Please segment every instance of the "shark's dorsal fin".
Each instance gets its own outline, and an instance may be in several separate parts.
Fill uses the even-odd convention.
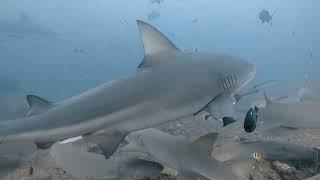
[[[264,92],[264,96],[266,103],[266,107],[267,107],[272,104],[272,102],[267,96],[266,92]]]
[[[218,137],[218,133],[214,132],[212,133],[211,133],[201,136],[193,142],[197,145],[195,146],[200,146],[202,148],[206,151],[207,151],[208,155],[210,156],[214,145]]]
[[[163,55],[162,53],[168,54],[173,53],[180,50],[164,35],[158,30],[154,27],[147,23],[143,21],[138,20],[137,22],[140,34],[144,49],[144,58],[142,62],[138,67],[139,68],[143,68],[152,66],[156,64],[160,64],[163,60],[166,60],[166,58],[156,58],[157,55]]]
[[[142,42],[143,42],[144,52],[145,55],[152,55],[157,54],[163,52],[170,51],[174,51],[178,50],[176,46],[165,36],[158,30],[149,24],[143,21],[138,20],[137,22],[141,38]]]
[[[38,114],[44,111],[45,111],[50,108],[53,104],[51,102],[44,99],[40,97],[33,95],[27,95],[26,98],[27,102],[29,106],[29,110],[27,114],[25,115],[28,117],[33,115]]]

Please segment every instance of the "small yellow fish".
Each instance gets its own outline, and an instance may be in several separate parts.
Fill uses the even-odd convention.
[[[264,160],[263,155],[259,153],[253,153],[251,156],[258,161],[260,161]]]

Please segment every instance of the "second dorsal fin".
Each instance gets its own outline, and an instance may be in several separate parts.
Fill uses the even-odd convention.
[[[26,98],[27,102],[29,106],[29,110],[27,114],[25,115],[28,117],[33,115],[38,114],[42,112],[47,110],[48,109],[53,105],[51,102],[44,99],[35,95],[27,95]]]

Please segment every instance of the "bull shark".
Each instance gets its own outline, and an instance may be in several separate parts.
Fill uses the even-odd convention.
[[[146,129],[129,134],[126,138],[128,144],[122,147],[108,159],[104,159],[101,155],[82,151],[71,144],[67,144],[63,146],[55,146],[50,150],[53,158],[59,167],[76,177],[91,179],[118,179],[137,179],[151,174],[158,175],[161,173],[168,173],[175,175],[182,179],[194,179],[209,180],[222,179],[227,180],[242,179],[246,179],[257,161],[248,154],[247,158],[240,161],[221,162],[211,157],[211,152],[216,139],[217,139],[217,133],[210,133],[193,140],[188,139],[182,136],[174,136],[164,132],[154,129]],[[135,171],[130,171],[130,169],[135,169]]]
[[[128,133],[162,124],[185,117],[197,115],[201,111],[208,111],[217,118],[229,117],[224,119],[224,125],[232,122],[232,115],[227,114],[223,107],[233,103],[229,99],[250,81],[254,77],[256,70],[255,64],[242,59],[223,54],[214,54],[198,53],[194,54],[181,52],[173,43],[158,30],[149,24],[138,20],[137,22],[144,49],[144,58],[136,72],[99,86],[93,89],[60,102],[54,103],[34,95],[28,95],[27,99],[30,109],[26,117],[0,123],[0,143],[23,141],[34,142],[38,148],[49,148],[55,142],[81,136],[86,137],[95,136],[94,140],[99,139],[99,133],[103,133],[103,141],[111,140],[106,146],[111,153]]]

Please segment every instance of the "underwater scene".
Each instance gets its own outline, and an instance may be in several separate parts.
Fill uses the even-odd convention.
[[[245,1],[217,0],[8,0],[0,0],[0,180],[7,180],[304,180],[320,180],[320,21],[320,0],[251,0]]]

